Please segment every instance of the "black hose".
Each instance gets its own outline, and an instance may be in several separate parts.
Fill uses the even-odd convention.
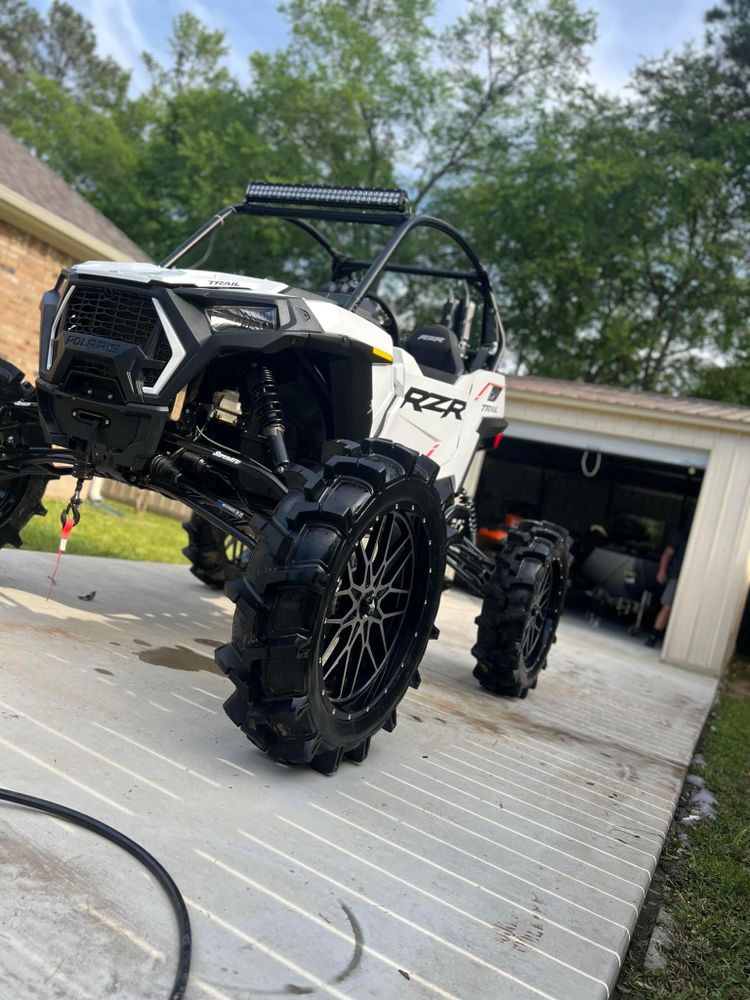
[[[192,950],[192,937],[189,916],[184,900],[174,880],[161,863],[137,843],[119,831],[96,819],[64,805],[6,789],[0,788],[0,799],[19,805],[29,807],[69,821],[109,840],[127,852],[145,867],[159,882],[169,899],[177,919],[179,938],[178,963],[169,1000],[182,1000],[188,982]]]

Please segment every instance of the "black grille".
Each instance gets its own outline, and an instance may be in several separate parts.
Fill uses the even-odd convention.
[[[141,376],[143,385],[147,387],[153,387],[161,373],[161,368],[143,368]]]
[[[122,393],[118,384],[115,369],[111,362],[79,357],[71,362],[64,384],[69,391],[90,396],[95,400],[102,400],[123,402]]]
[[[156,348],[159,335],[163,333],[151,298],[110,287],[79,287],[74,290],[66,310],[65,329],[138,345],[147,353],[152,345]]]
[[[171,356],[171,348],[150,296],[137,294],[125,289],[106,286],[76,286],[67,305],[63,325],[64,331],[82,333],[138,346],[149,361],[136,376],[145,386],[153,386]],[[93,366],[86,374],[95,375],[102,373],[94,371]]]
[[[88,360],[77,360],[71,364],[69,371],[78,373],[78,374],[105,378],[113,376],[113,370],[111,364],[104,362],[100,362]]]

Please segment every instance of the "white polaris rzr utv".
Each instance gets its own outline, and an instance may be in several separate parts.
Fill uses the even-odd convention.
[[[567,537],[562,530],[546,523],[524,522],[512,532],[495,562],[472,544],[473,510],[461,487],[477,449],[492,447],[504,429],[504,380],[497,370],[504,335],[488,277],[471,247],[451,226],[431,216],[411,214],[403,191],[252,183],[242,203],[223,209],[160,264],[91,262],[68,268],[43,299],[39,379],[33,388],[11,364],[0,362],[0,544],[20,545],[19,531],[33,514],[44,513],[41,501],[47,480],[72,472],[80,482],[97,474],[180,500],[194,511],[189,552],[197,575],[211,583],[235,575],[226,590],[236,605],[231,641],[216,651],[217,663],[235,686],[224,710],[255,744],[278,760],[333,772],[343,758],[364,761],[373,733],[396,725],[396,709],[408,686],[419,684],[418,667],[434,629],[447,560],[467,586],[484,599],[474,654],[476,678],[489,691],[524,697],[544,666],[560,616],[568,571]],[[315,293],[270,280],[174,266],[233,215],[272,218],[298,227],[331,256],[331,281]],[[435,321],[404,334],[381,291],[386,279],[404,284],[408,276],[447,281],[465,293],[451,297]],[[394,254],[416,230],[437,230],[460,252],[464,267],[397,263]],[[392,232],[384,248],[371,260],[343,255],[315,223],[379,227]],[[227,537],[243,551],[241,576],[224,550]],[[78,517],[79,488],[63,517]]]

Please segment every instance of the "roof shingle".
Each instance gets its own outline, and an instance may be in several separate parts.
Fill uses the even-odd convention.
[[[0,128],[0,182],[15,193],[52,212],[90,235],[106,242],[136,260],[148,260],[147,255],[124,233],[84,198],[72,189],[48,166],[34,156],[5,130]]]
[[[521,393],[527,391],[553,397],[625,407],[638,408],[709,419],[714,419],[737,423],[750,424],[750,407],[690,397],[675,397],[663,394],[595,384],[530,376],[507,375],[506,380],[510,391]]]

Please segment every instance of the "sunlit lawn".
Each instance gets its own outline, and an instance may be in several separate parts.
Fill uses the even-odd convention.
[[[654,1000],[746,1000],[750,995],[750,663],[737,661],[707,726],[701,746],[706,764],[692,769],[701,774],[717,799],[717,819],[689,829],[690,846],[684,851],[674,837],[667,842],[664,861],[666,876],[664,903],[675,921],[673,944],[664,968],[646,973],[640,968],[641,955],[630,955],[620,985],[620,997]]]
[[[67,553],[161,562],[186,562],[181,550],[188,540],[179,520],[156,513],[135,514],[133,507],[106,499],[104,507],[86,503],[81,506],[81,520],[70,536]],[[44,504],[48,511],[47,517],[33,517],[21,534],[25,548],[40,551],[57,551],[60,531],[60,515],[64,505],[62,501],[45,499]]]

